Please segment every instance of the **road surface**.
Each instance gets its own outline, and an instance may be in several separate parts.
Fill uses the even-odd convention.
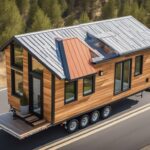
[[[146,146],[150,144],[150,111],[146,111],[132,118],[117,124],[111,127],[101,131],[75,142],[60,148],[60,149],[64,150],[83,149],[89,150],[88,149],[96,150],[98,149],[107,150],[115,150],[119,149],[124,150],[122,149],[131,150],[129,149],[135,150],[146,147]],[[26,139],[21,141],[1,130],[0,131],[0,149],[10,150],[25,150],[45,148],[59,140],[68,138],[74,134],[71,135],[65,132],[63,128],[59,126],[56,126],[32,136]],[[120,116],[136,109],[142,106],[144,106],[150,102],[150,93],[145,92],[144,96],[141,100],[140,95],[136,96],[132,96],[131,98],[124,101],[121,101],[113,105],[113,115],[108,119],[101,121],[94,125],[92,125],[87,128],[83,130],[81,130],[76,133],[75,134],[77,134],[83,131],[87,132],[86,131],[91,128],[96,127],[112,119],[114,119]],[[7,112],[8,109],[6,92],[5,90],[0,92],[0,113]]]

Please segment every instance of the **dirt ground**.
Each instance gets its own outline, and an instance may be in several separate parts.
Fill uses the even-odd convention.
[[[5,88],[6,88],[6,70],[5,59],[5,55],[0,54],[0,89]]]

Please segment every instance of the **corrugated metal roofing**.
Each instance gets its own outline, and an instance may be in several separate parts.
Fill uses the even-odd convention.
[[[90,53],[93,53],[84,43],[77,38],[72,38],[70,39],[66,39],[62,41],[63,45],[63,49],[65,54],[66,59],[69,72],[70,78],[71,80],[82,77],[88,75],[95,74],[96,72],[92,63],[91,62],[92,54]]]
[[[113,49],[117,51],[118,51],[119,55],[132,52],[146,48],[150,47],[150,30],[145,26],[131,16],[126,16],[128,17],[124,17],[95,22],[69,27],[47,30],[39,32],[37,32],[14,36],[14,38],[20,42],[23,45],[37,57],[49,68],[62,79],[66,79],[66,77],[62,62],[60,51],[57,46],[55,39],[58,38],[63,38],[61,39],[67,38],[76,37],[83,41],[87,42],[88,45],[87,34],[89,32],[100,40],[107,44],[108,45]],[[102,51],[97,50],[100,54],[99,59],[95,59],[98,61],[104,60],[108,58],[108,56],[103,54]]]

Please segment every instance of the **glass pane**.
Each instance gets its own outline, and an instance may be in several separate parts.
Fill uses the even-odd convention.
[[[65,88],[65,102],[67,103],[71,101],[75,100],[75,82],[70,82],[72,83],[66,83]]]
[[[141,70],[142,72],[142,56],[137,56],[135,62],[135,75],[138,75],[142,73]]]
[[[121,92],[122,82],[122,63],[118,63],[117,65],[116,63],[115,76],[115,94],[117,94],[117,93]]]
[[[21,73],[15,72],[15,93],[21,96],[23,95],[23,77]]]
[[[84,95],[94,92],[91,90],[93,90],[92,86],[93,88],[93,77],[87,77],[83,79],[83,94],[86,94]]]
[[[42,72],[44,68],[42,64],[39,63],[36,59],[32,58],[32,71],[40,73]]]
[[[23,68],[23,48],[20,46],[16,44],[14,46],[14,65],[18,67]]]
[[[123,75],[123,91],[124,91],[130,88],[130,81],[131,67],[130,69],[131,65],[131,61],[129,60],[124,62]]]
[[[33,111],[38,114],[41,114],[41,93],[40,91],[41,87],[40,89],[41,85],[41,81],[39,79],[35,78],[33,78]]]

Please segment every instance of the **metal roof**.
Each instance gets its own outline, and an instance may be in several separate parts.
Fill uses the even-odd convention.
[[[95,74],[96,72],[96,70],[91,62],[91,58],[97,56],[90,48],[85,45],[82,41],[77,38],[72,38],[68,39],[62,40],[62,44],[63,48],[60,50],[64,52],[63,62],[67,61],[66,62],[66,65],[68,69],[67,70],[69,75],[69,79],[72,80],[83,77],[88,75]],[[64,60],[65,59],[67,60]]]
[[[124,17],[106,20],[95,22],[83,24],[75,26],[61,28],[42,31],[40,32],[36,32],[19,35],[14,36],[14,38],[18,41],[24,46],[42,62],[62,79],[66,79],[66,77],[59,48],[58,47],[56,43],[56,39],[59,38],[65,39],[66,38],[76,37],[83,41],[88,43],[87,37],[87,33],[89,33],[93,35],[98,39],[103,42],[111,48],[118,52],[119,55],[121,55],[150,47],[150,29],[149,29],[141,23],[131,16],[126,16],[128,17]],[[96,61],[101,61],[116,56],[107,56],[109,55],[103,53],[101,50],[97,49],[99,53],[99,57],[96,58]]]

